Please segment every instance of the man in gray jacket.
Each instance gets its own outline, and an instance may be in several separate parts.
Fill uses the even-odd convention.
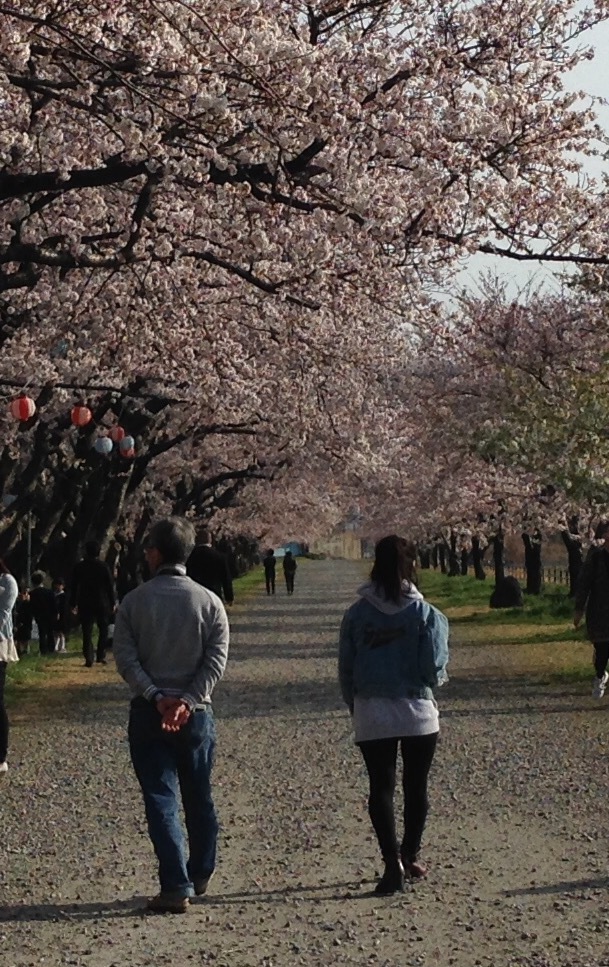
[[[229,628],[224,606],[217,596],[187,577],[185,564],[196,541],[193,526],[184,519],[170,518],[153,524],[146,542],[146,556],[153,578],[125,596],[115,618],[114,653],[118,670],[132,691],[129,725],[129,742],[133,766],[142,790],[148,827],[159,865],[160,893],[148,901],[148,908],[157,912],[187,912],[190,896],[204,894],[215,867],[218,825],[211,790],[211,774],[215,745],[215,729],[211,703],[212,690],[224,673],[228,654]],[[179,791],[182,798],[188,836],[188,857],[179,816]]]

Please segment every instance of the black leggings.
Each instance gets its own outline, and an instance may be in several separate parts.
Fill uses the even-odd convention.
[[[6,678],[7,662],[0,660],[0,763],[5,762],[7,758],[9,730],[9,720],[6,712],[4,696]]]
[[[370,784],[369,813],[379,844],[383,858],[387,861],[401,853],[403,860],[411,862],[417,859],[428,810],[427,782],[436,746],[438,732],[429,735],[366,741],[359,743],[369,775]],[[398,742],[401,747],[403,766],[402,780],[404,796],[404,833],[401,849],[398,845],[393,801],[396,781],[396,766]]]
[[[605,673],[609,659],[609,641],[602,642],[594,642],[594,665],[597,678],[601,679]]]

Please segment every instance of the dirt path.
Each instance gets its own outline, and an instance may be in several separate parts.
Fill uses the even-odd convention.
[[[607,838],[609,708],[590,699],[581,686],[554,688],[517,677],[505,660],[506,648],[462,644],[454,648],[450,684],[441,692],[442,734],[431,784],[432,806],[425,847],[431,877],[399,897],[381,900],[370,895],[379,863],[366,812],[366,784],[336,687],[336,638],[339,619],[360,578],[361,566],[342,562],[306,562],[299,568],[295,597],[258,595],[233,615],[233,643],[228,675],[216,695],[219,742],[215,786],[223,830],[219,870],[208,895],[183,918],[142,915],[140,898],[155,889],[154,861],[143,823],[143,810],[129,764],[125,732],[128,696],[110,666],[84,678],[75,657],[62,663],[52,704],[14,714],[10,776],[0,786],[0,954],[3,967],[70,964],[91,967],[137,967],[172,964],[223,967],[283,967],[287,965],[374,965],[378,967],[476,967],[587,967],[609,965]]]

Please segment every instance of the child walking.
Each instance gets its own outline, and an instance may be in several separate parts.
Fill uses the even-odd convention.
[[[29,654],[29,646],[32,633],[33,615],[31,602],[29,588],[25,587],[21,587],[15,607],[14,639],[17,652],[20,657]]]
[[[65,585],[62,578],[57,578],[53,583],[53,591],[55,598],[55,606],[56,612],[54,626],[54,646],[56,652],[66,652],[66,637],[68,630],[68,621],[67,598],[65,591]]]

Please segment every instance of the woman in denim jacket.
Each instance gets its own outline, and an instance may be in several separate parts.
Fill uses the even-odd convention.
[[[433,696],[433,688],[447,681],[448,647],[448,622],[445,616],[426,602],[414,584],[415,546],[394,534],[377,542],[371,580],[358,589],[359,600],[345,612],[340,631],[339,676],[342,695],[353,717],[356,743],[362,752],[370,780],[369,812],[385,864],[384,872],[374,892],[385,896],[403,890],[405,876],[420,878],[428,872],[418,856],[428,808],[427,781],[439,733],[438,709]],[[395,789],[398,743],[401,748],[403,764],[404,816],[404,834],[400,845],[397,838],[393,801]]]

